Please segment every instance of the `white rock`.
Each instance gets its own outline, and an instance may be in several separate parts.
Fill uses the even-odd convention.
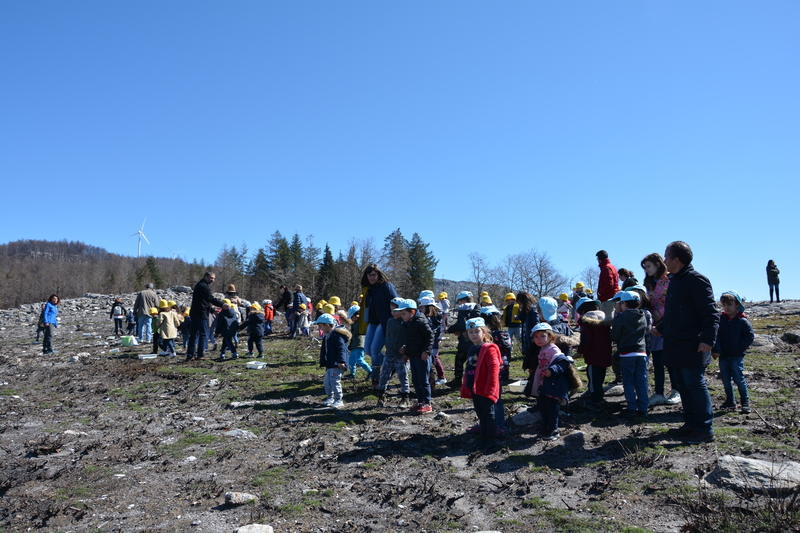
[[[225,436],[248,439],[251,438],[256,438],[256,434],[246,430],[236,429],[234,430],[230,430],[223,433]]]
[[[518,426],[522,426],[531,425],[541,421],[541,414],[537,412],[538,413],[530,413],[527,409],[520,412],[514,416],[512,418],[513,423]]]
[[[197,460],[198,459],[194,456],[189,456],[184,460],[187,462],[193,462]]]
[[[570,447],[582,448],[585,443],[585,435],[583,431],[578,431],[568,435],[564,437],[564,445]]]
[[[448,414],[444,412],[440,412],[436,414],[434,418],[437,419],[446,419],[451,418],[451,415]]]
[[[257,501],[260,499],[258,497],[252,494],[241,492],[228,492],[224,494],[226,503],[234,505],[245,504],[252,501]]]
[[[91,356],[90,355],[89,353],[82,352],[75,355],[70,358],[70,362],[78,362],[82,360],[87,359]]]
[[[219,385],[219,380],[217,379],[212,379],[205,385],[208,387],[214,387]]]
[[[800,483],[800,463],[790,461],[777,463],[735,456],[727,455],[718,459],[716,469],[705,478],[710,482],[728,486],[735,489],[761,492],[765,490],[771,493],[794,490]]]
[[[269,525],[257,524],[251,524],[240,527],[236,531],[236,533],[274,533],[273,527]]]
[[[604,394],[607,396],[624,396],[624,390],[623,385],[615,385],[613,386],[609,386],[604,388]]]

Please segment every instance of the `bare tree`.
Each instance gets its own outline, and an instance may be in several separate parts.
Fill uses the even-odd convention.
[[[568,280],[553,264],[547,253],[533,249],[527,252],[507,256],[495,271],[497,281],[508,289],[528,292],[538,297],[557,295],[566,288]]]
[[[597,287],[599,279],[599,269],[597,265],[588,265],[578,275],[578,279],[573,279],[569,284],[574,287],[574,283],[578,281],[582,281],[586,287],[591,289],[596,296],[597,292]]]
[[[487,258],[483,255],[477,252],[470,252],[468,256],[471,268],[471,276],[470,280],[475,284],[477,293],[482,292],[486,286],[492,282],[493,270],[490,265]]]

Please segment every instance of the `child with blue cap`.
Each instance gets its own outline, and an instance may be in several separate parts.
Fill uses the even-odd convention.
[[[498,346],[494,343],[492,335],[484,319],[479,317],[471,319],[466,322],[467,334],[472,346],[468,352],[465,372],[460,394],[464,398],[471,398],[479,423],[466,431],[470,433],[477,433],[484,444],[489,442],[497,436],[497,418],[496,405],[500,398],[500,381],[499,376],[502,365],[502,358]]]
[[[635,415],[647,417],[649,404],[648,393],[648,358],[646,350],[646,336],[649,330],[646,316],[643,310],[639,309],[640,299],[639,295],[633,291],[619,291],[612,298],[617,314],[613,321],[610,334],[611,341],[616,343],[619,353],[624,392],[627,404],[626,414],[630,416]]]
[[[726,399],[720,408],[735,410],[736,406],[732,382],[737,385],[740,398],[742,414],[748,414],[751,410],[748,390],[744,375],[744,358],[747,350],[754,340],[754,331],[744,312],[745,308],[741,296],[735,291],[727,291],[721,295],[720,300],[723,310],[720,315],[719,328],[715,345],[712,351],[712,356],[719,361],[720,375],[725,391]]]
[[[324,313],[314,322],[324,334],[321,345],[319,362],[321,367],[326,369],[324,381],[324,387],[326,396],[323,405],[336,409],[344,408],[341,377],[346,368],[349,355],[348,344],[351,337],[350,331],[344,326],[340,326],[333,315]]]
[[[410,411],[423,414],[432,412],[431,397],[431,387],[429,379],[431,368],[431,355],[434,343],[434,333],[427,318],[418,312],[416,301],[406,298],[397,308],[403,323],[403,344],[400,349],[403,359],[409,362],[412,376],[412,380],[417,398],[417,402]]]

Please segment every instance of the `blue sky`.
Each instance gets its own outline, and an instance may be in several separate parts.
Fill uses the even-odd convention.
[[[186,250],[181,256],[212,261],[224,244],[263,247],[272,233],[314,235],[315,244],[342,251],[351,237],[374,237],[378,243],[398,226],[408,238],[417,231],[440,261],[436,277],[468,279],[468,253],[481,252],[492,261],[533,248],[548,252],[556,266],[571,277],[593,263],[596,250],[607,249],[615,265],[639,272],[640,258],[676,239],[688,242],[696,253],[695,267],[709,276],[717,292],[733,288],[752,300],[767,298],[765,263],[773,258],[781,269],[783,297],[798,297],[797,179],[800,168],[800,3],[794,1],[752,2],[355,2],[38,2],[0,2],[0,168],[7,202],[0,243],[21,239],[79,240],[121,254],[136,254],[136,232],[146,216],[144,253],[171,257],[170,250]]]

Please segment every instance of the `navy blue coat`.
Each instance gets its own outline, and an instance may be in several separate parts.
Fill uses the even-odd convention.
[[[238,333],[239,327],[239,322],[233,309],[229,308],[230,309],[224,309],[219,313],[215,333],[224,337],[232,337]]]
[[[715,344],[719,322],[719,315],[710,281],[703,275],[697,272],[690,263],[676,273],[670,274],[670,282],[666,297],[664,316],[655,328],[664,336],[664,362],[667,367],[686,368],[706,366],[710,363],[710,352],[703,353],[697,351],[699,343],[704,343],[711,346]]]
[[[539,390],[539,395],[545,395],[565,399],[568,403],[569,397],[569,383],[568,374],[570,362],[565,355],[559,354],[554,358],[549,367],[551,373],[551,377],[543,377],[541,383]]]
[[[349,357],[348,343],[351,337],[351,332],[344,326],[336,326],[331,333],[324,336],[322,342],[320,350],[320,366],[328,369],[337,368],[340,363],[344,363],[346,368]]]
[[[715,353],[719,353],[721,357],[743,357],[747,350],[754,340],[754,331],[752,326],[745,315],[740,313],[731,320],[725,313],[721,313],[718,333],[716,342],[713,351]]]
[[[368,322],[375,325],[380,324],[385,331],[387,321],[392,318],[390,306],[391,300],[399,296],[393,284],[387,282],[385,283],[380,283],[370,286],[366,296],[365,304],[368,311]]]
[[[220,307],[224,304],[219,300],[213,297],[209,284],[203,278],[194,287],[191,306],[190,315],[193,319],[201,321],[207,321],[212,304]]]
[[[252,336],[264,336],[264,322],[265,324],[264,314],[259,312],[250,312],[248,315],[246,320],[242,327],[243,329],[246,325],[248,333]]]
[[[457,352],[467,353],[473,345],[466,333],[466,322],[470,319],[480,317],[480,306],[471,302],[470,303],[462,304],[457,307],[457,318],[456,323],[452,325],[447,329],[447,333],[459,333],[457,348]]]

